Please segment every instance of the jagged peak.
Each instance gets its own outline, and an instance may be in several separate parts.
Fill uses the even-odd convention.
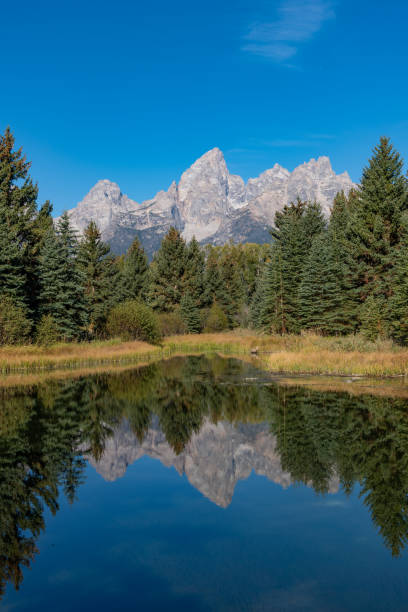
[[[275,163],[273,167],[268,169],[263,172],[255,179],[248,179],[251,180],[256,180],[262,177],[274,176],[274,177],[280,174],[287,176],[291,175],[290,174],[289,170],[288,170],[282,166],[277,163]]]
[[[108,186],[112,187],[119,188],[118,184],[108,179],[102,179],[97,181],[93,188],[95,188],[99,186]]]
[[[222,152],[218,147],[214,147],[206,152],[200,157],[224,157]]]
[[[95,192],[105,191],[108,193],[112,193],[112,192],[120,194],[122,193],[118,184],[107,179],[101,179],[91,188],[86,197]]]
[[[201,156],[193,163],[191,167],[200,166],[207,163],[213,164],[214,163],[218,163],[225,164],[224,156],[222,152],[218,147],[214,147],[214,148],[208,151]]]
[[[165,191],[159,191],[154,197],[139,204],[122,193],[117,183],[105,178],[96,183],[78,206],[69,212],[75,227],[81,232],[91,218],[97,221],[103,232],[104,239],[113,242],[115,248],[121,252],[128,246],[126,242],[133,231],[145,237],[145,245],[151,255],[156,248],[165,227],[176,224],[184,228],[186,234],[199,236],[201,241],[215,240],[217,244],[230,239],[245,240],[247,235],[252,239],[255,234],[264,240],[265,228],[273,224],[275,212],[301,191],[304,197],[312,200],[318,198],[324,210],[328,211],[335,193],[343,188],[347,193],[353,185],[347,172],[336,175],[327,156],[313,158],[296,167],[292,172],[277,163],[255,178],[251,178],[246,182],[238,175],[230,174],[226,165],[223,153],[217,146],[203,153],[183,174],[177,184],[174,180]],[[254,219],[243,218],[249,210]]]
[[[301,165],[311,167],[316,166],[320,167],[325,166],[330,167],[331,170],[332,168],[330,158],[327,156],[320,156],[316,159],[312,158],[307,162],[305,162]]]

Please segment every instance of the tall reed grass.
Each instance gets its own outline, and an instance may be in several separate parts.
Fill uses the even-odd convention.
[[[137,341],[125,342],[114,340],[86,343],[59,344],[45,348],[34,346],[0,347],[0,373],[5,374],[93,367],[105,365],[121,365],[143,363],[177,354],[188,354],[217,352],[227,355],[248,356],[256,348],[260,367],[272,372],[298,374],[356,375],[365,376],[408,376],[408,350],[394,345],[389,341],[368,342],[359,336],[350,336],[342,338],[327,338],[311,334],[298,336],[275,336],[259,335],[247,330],[239,330],[230,332],[173,336],[165,338],[160,347]]]

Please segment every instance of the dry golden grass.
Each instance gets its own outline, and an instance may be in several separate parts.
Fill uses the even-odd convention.
[[[208,348],[208,350],[214,349],[218,350],[222,347],[226,347],[228,351],[234,349],[249,352],[251,348],[258,345],[259,336],[253,333],[247,334],[232,331],[230,332],[192,334],[169,336],[164,339],[163,344],[166,347],[198,347],[204,350]]]
[[[46,348],[35,346],[0,347],[0,370],[3,374],[25,372],[47,371],[60,369],[89,368],[106,365],[125,365],[129,363],[139,363],[178,354],[201,353],[216,351],[225,355],[249,356],[251,349],[258,348],[260,366],[274,373],[379,376],[408,376],[408,350],[394,346],[390,341],[368,342],[357,335],[343,338],[324,338],[316,335],[292,336],[267,336],[244,330],[209,334],[173,336],[165,338],[160,347],[137,341],[131,342],[122,342],[115,340],[87,343],[60,344]]]
[[[126,359],[137,358],[156,352],[160,349],[147,343],[138,341],[128,342],[117,341],[59,344],[49,347],[39,347],[35,345],[25,346],[0,347],[0,372],[5,373],[16,371],[49,370],[56,368],[68,368],[103,363],[116,363]]]
[[[248,353],[256,347],[264,368],[276,373],[347,375],[373,376],[408,376],[408,350],[394,345],[389,341],[368,342],[359,336],[339,337],[327,338],[312,334],[296,336],[268,336],[239,331],[225,333],[179,336],[165,339],[165,345],[189,348],[217,349],[227,353]]]
[[[408,376],[408,352],[383,352],[335,351],[325,350],[313,351],[305,349],[294,352],[278,351],[269,355],[266,361],[269,371],[279,372],[340,375],[381,376]]]
[[[278,384],[307,386],[317,390],[344,391],[354,395],[367,393],[392,397],[408,397],[408,350],[397,347],[388,342],[378,343],[368,343],[357,337],[341,338],[324,338],[317,336],[274,336],[258,335],[244,330],[221,333],[166,337],[160,347],[141,342],[121,342],[117,340],[77,344],[61,344],[46,348],[34,346],[0,347],[0,370],[4,375],[0,377],[0,387],[22,385],[33,385],[48,379],[74,377],[102,372],[119,371],[178,355],[199,354],[215,352],[223,356],[236,356],[246,361],[252,361],[260,368],[277,375],[275,379]],[[253,358],[250,351],[257,346],[258,356]],[[346,378],[355,376],[367,377],[360,380]],[[381,377],[395,377],[389,380],[381,380]]]
[[[0,376],[0,388],[28,386],[34,386],[52,380],[70,380],[86,376],[98,374],[118,373],[146,366],[152,363],[155,360],[153,359],[126,365],[108,364],[103,366],[83,367],[79,367],[75,369],[64,369],[44,370],[40,372],[22,373],[13,373]]]
[[[372,378],[355,378],[330,376],[326,377],[320,376],[293,376],[284,378],[280,377],[276,380],[277,384],[284,386],[295,387],[299,386],[322,392],[345,392],[352,396],[369,395],[384,397],[408,399],[408,385],[403,378],[394,378],[388,379],[380,378],[376,379]]]

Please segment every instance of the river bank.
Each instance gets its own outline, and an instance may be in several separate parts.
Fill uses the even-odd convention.
[[[166,337],[159,347],[141,341],[127,342],[112,340],[84,343],[57,344],[51,347],[27,346],[9,346],[0,348],[0,370],[2,374],[35,372],[84,368],[106,365],[120,365],[135,364],[168,357],[172,355],[206,352],[219,352],[227,355],[248,356],[255,355],[259,360],[261,367],[273,373],[320,375],[384,377],[408,377],[408,349],[398,347],[387,341],[373,343],[356,336],[340,338],[326,338],[314,335],[300,336],[275,336],[259,335],[245,331]]]

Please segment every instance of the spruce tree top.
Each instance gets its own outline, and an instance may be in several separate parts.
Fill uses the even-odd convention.
[[[15,139],[8,126],[3,136],[0,136],[0,216],[1,222],[6,223],[8,227],[13,227],[19,235],[21,240],[26,239],[27,226],[36,214],[38,190],[37,186],[33,184],[31,179],[28,174],[31,165],[22,153],[22,149],[14,150]],[[17,184],[21,181],[23,181],[22,185]]]
[[[389,237],[391,245],[398,241],[400,213],[408,208],[408,188],[407,181],[403,174],[403,161],[398,152],[394,150],[389,138],[382,137],[379,144],[374,149],[368,166],[364,168],[360,188],[358,192],[359,208],[363,214],[369,216],[373,230],[376,223],[375,217],[381,217],[390,234]]]
[[[381,138],[379,144],[374,150],[368,165],[364,170],[360,186],[355,195],[349,199],[350,220],[347,228],[349,249],[352,257],[352,268],[353,283],[360,299],[364,300],[373,293],[379,297],[391,295],[391,275],[394,259],[394,250],[400,241],[401,231],[401,215],[408,207],[408,184],[402,172],[403,162],[399,154],[394,149],[388,138]]]
[[[149,292],[149,301],[153,307],[162,311],[167,311],[172,310],[174,306],[180,303],[184,287],[184,277],[187,251],[186,244],[179,231],[173,227],[171,227],[161,243],[160,249],[156,253],[151,266],[151,282]]]

